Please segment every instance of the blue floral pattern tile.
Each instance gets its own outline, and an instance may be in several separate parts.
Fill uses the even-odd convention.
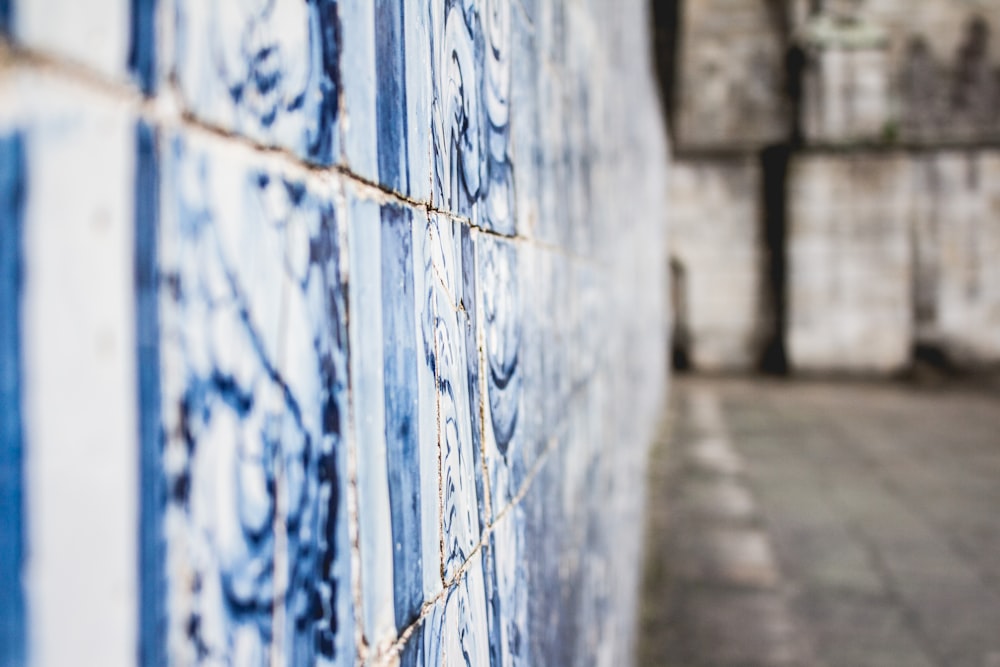
[[[417,296],[415,290],[414,222],[412,210],[390,203],[381,208],[382,317],[387,457],[393,543],[395,618],[397,628],[403,629],[417,620],[424,601],[424,568],[435,568],[436,561],[425,562],[423,531],[425,524],[436,525],[436,512],[427,517],[426,503],[422,502],[422,469],[429,462],[422,454],[424,448],[435,444],[421,437],[420,417],[433,407],[421,401],[418,368],[427,362],[422,332],[417,327]]]
[[[134,85],[146,94],[154,93],[157,83],[157,51],[160,45],[156,28],[157,0],[92,0],[84,4],[67,0],[0,0],[0,33],[21,47],[66,60],[116,82]]]
[[[524,452],[526,433],[522,386],[523,365],[526,351],[524,345],[524,312],[519,275],[528,252],[517,244],[494,236],[482,235],[478,244],[479,318],[481,328],[482,371],[485,375],[485,393],[482,398],[483,422],[483,447],[491,492],[493,516],[497,517],[516,496],[527,473]],[[532,406],[532,416],[538,406]]]
[[[383,351],[381,236],[381,214],[379,204],[349,191],[347,211],[349,257],[352,279],[349,285],[349,311],[350,369],[352,380],[352,432],[357,469],[358,537],[360,555],[361,614],[363,634],[366,645],[377,651],[393,642],[397,635],[394,602],[394,554],[385,427],[385,395]]]
[[[495,0],[484,0],[479,3],[452,1],[431,4],[431,71],[433,80],[432,125],[433,182],[432,199],[436,206],[471,218],[475,209],[478,224],[489,230],[509,235],[515,231],[513,179],[510,144],[511,50],[511,3]]]
[[[473,316],[464,305],[462,234],[468,235],[468,227],[444,216],[433,215],[429,222],[425,239],[425,252],[428,259],[428,303],[430,331],[426,337],[433,345],[431,350],[436,386],[437,438],[440,455],[441,511],[443,550],[443,573],[446,581],[453,580],[472,555],[482,536],[480,509],[485,503],[478,441],[473,438],[473,420],[479,420],[470,397],[470,379],[467,372],[469,359],[466,347],[469,343]]]
[[[120,608],[140,611],[132,628],[116,622],[117,643],[107,667],[166,665],[527,665],[627,664],[635,599],[642,467],[664,387],[663,186],[666,149],[649,71],[646,16],[640,0],[612,3],[524,0],[101,0],[82,9],[65,0],[0,0],[0,30],[19,47],[45,55],[45,67],[13,50],[0,89],[0,329],[3,362],[19,359],[31,328],[18,319],[43,299],[19,292],[25,239],[51,272],[77,277],[73,292],[46,286],[47,317],[90,325],[100,353],[75,356],[94,377],[66,372],[66,380],[122,396],[120,454],[86,462],[98,469],[129,469],[99,506],[124,508],[118,522],[104,527],[130,587]],[[23,501],[23,459],[55,469],[68,451],[54,447],[21,457],[22,390],[41,380],[33,365],[4,364],[0,379],[0,585],[20,586],[39,525],[54,526],[52,516]],[[59,632],[56,597],[28,578],[22,594],[0,598],[0,663],[43,654],[31,638]],[[104,104],[114,109],[83,124],[65,114],[24,134],[23,127],[59,102],[73,113]],[[89,45],[65,16],[115,34]],[[95,310],[119,326],[106,341],[85,315]],[[59,552],[49,566],[74,573],[84,566]],[[90,337],[67,335],[52,340],[90,346]],[[104,362],[101,349],[123,364],[119,371]],[[32,219],[48,224],[41,244]]]
[[[305,0],[294,2],[273,2],[265,0],[220,0],[216,2],[178,0],[175,11],[176,49],[173,73],[188,111],[206,123],[264,144],[290,151],[305,161],[322,165],[334,164],[339,153],[338,132],[339,97],[341,90],[339,65],[341,30],[336,0]]]
[[[169,632],[174,656],[190,664],[212,664],[223,658],[239,664],[269,664],[274,654],[290,664],[348,664],[354,659],[345,491],[347,487],[345,433],[347,375],[346,316],[341,251],[341,230],[335,207],[298,179],[269,168],[249,166],[227,152],[175,137],[167,150],[160,261],[163,339],[164,469],[168,494],[165,527],[168,542]]]

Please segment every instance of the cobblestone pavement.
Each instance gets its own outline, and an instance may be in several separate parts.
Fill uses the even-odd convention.
[[[1000,667],[1000,394],[948,388],[930,390],[891,384],[713,380],[685,378],[675,382],[669,433],[651,455],[645,596],[639,665],[677,667],[762,667],[795,665],[833,667]]]

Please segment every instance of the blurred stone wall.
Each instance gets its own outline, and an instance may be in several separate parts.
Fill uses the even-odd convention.
[[[646,3],[572,0],[281,0],[1,0],[0,5],[0,464],[0,659],[1,667],[87,665],[623,665],[631,663],[640,555],[645,456],[661,406],[666,376],[665,134],[652,71]]]
[[[996,0],[932,0],[916,3],[893,0],[742,0],[725,4],[707,0],[680,0],[672,107],[678,173],[696,171],[704,182],[730,180],[734,162],[747,165],[744,180],[765,185],[740,196],[693,194],[685,178],[673,178],[672,195],[679,203],[691,196],[702,201],[675,209],[672,258],[692,289],[713,281],[718,298],[687,295],[681,327],[693,366],[705,370],[745,370],[748,359],[769,360],[767,331],[780,331],[782,359],[792,371],[891,373],[907,368],[921,349],[960,367],[983,368],[1000,363],[1000,283],[988,259],[1000,233],[1000,201],[990,178],[1000,153],[1000,3]],[[790,156],[771,173],[763,156],[778,149]],[[749,278],[732,257],[751,257],[761,273]],[[720,240],[715,250],[692,251],[715,233]],[[745,308],[721,307],[720,302],[738,293]],[[728,349],[707,359],[698,348]],[[758,297],[758,284],[771,295]]]

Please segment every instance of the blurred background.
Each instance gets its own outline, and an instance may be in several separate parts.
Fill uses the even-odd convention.
[[[653,0],[656,58],[673,149],[669,193],[673,365],[678,374],[663,431],[651,457],[646,582],[640,664],[678,667],[776,665],[987,667],[1000,665],[1000,410],[996,381],[1000,350],[1000,54],[996,45],[1000,5],[994,0]]]
[[[1000,243],[1000,151],[1000,69],[993,38],[1000,21],[1000,3],[989,0],[682,0],[655,3],[659,65],[676,158],[671,175],[671,267],[676,315],[675,365],[700,371],[771,371],[893,374],[920,361],[933,361],[968,370],[994,368],[1000,359]]]

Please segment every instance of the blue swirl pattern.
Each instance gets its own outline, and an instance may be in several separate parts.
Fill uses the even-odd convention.
[[[96,70],[118,87],[71,81],[80,71],[57,62],[40,67],[15,48],[0,98],[15,97],[0,126],[0,272],[0,350],[20,362],[19,291],[21,211],[42,210],[27,176],[47,175],[35,153],[48,144],[72,168],[94,165],[124,177],[100,193],[133,228],[118,226],[113,247],[67,197],[67,221],[133,275],[130,311],[115,314],[134,328],[117,353],[136,367],[120,395],[135,395],[136,480],[121,480],[135,495],[141,526],[107,526],[121,545],[136,544],[137,577],[122,608],[140,609],[135,641],[141,665],[454,665],[627,665],[636,599],[643,461],[663,396],[664,310],[661,212],[666,150],[649,75],[644,3],[553,0],[130,0],[94,4],[98,23],[123,26],[120,71]],[[1,584],[18,589],[36,514],[22,499],[22,461],[51,455],[34,451],[19,392],[36,381],[37,363],[6,364],[0,378]],[[31,585],[0,600],[0,661],[32,655]],[[29,115],[62,97],[68,108],[95,100],[115,109],[106,124],[34,123]],[[124,155],[77,154],[74,147],[99,145],[114,133]],[[0,0],[0,31],[8,28],[28,0]],[[70,294],[108,290],[100,281]]]
[[[289,3],[272,0],[179,0],[176,4],[176,55],[173,74],[190,113],[203,121],[268,145],[290,150],[306,161],[327,166],[337,161],[339,148],[337,127],[340,89],[340,29],[336,0],[297,0]]]
[[[176,140],[168,168],[174,189],[166,194],[177,206],[165,214],[162,265],[164,344],[164,418],[167,437],[163,456],[169,499],[165,518],[171,591],[167,605],[172,648],[187,664],[269,664],[277,656],[291,664],[346,664],[353,659],[345,502],[343,423],[347,385],[345,337],[346,310],[339,256],[339,228],[334,210],[297,181],[266,170],[248,170],[220,156]],[[244,205],[220,211],[216,203],[240,197]]]

